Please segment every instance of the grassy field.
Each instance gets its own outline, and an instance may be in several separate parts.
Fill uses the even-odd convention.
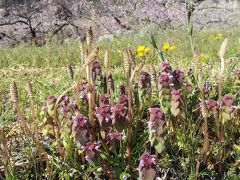
[[[194,40],[196,49],[199,53],[199,63],[203,73],[197,76],[187,76],[190,68],[196,68],[196,62],[193,57],[188,34],[184,29],[163,30],[143,28],[129,32],[101,37],[96,43],[100,48],[97,59],[103,67],[105,50],[109,50],[109,67],[102,72],[108,71],[112,73],[115,86],[115,92],[114,101],[117,101],[117,85],[121,82],[126,83],[124,71],[123,49],[129,46],[135,57],[136,66],[144,61],[145,65],[142,70],[149,71],[152,64],[158,72],[162,70],[159,66],[161,61],[158,56],[147,31],[152,32],[158,48],[162,50],[165,60],[175,69],[179,68],[185,73],[186,79],[193,87],[192,92],[186,93],[183,87],[179,88],[186,100],[186,104],[190,104],[180,118],[172,110],[163,110],[167,107],[176,105],[164,105],[163,99],[160,98],[160,105],[169,121],[166,126],[168,130],[163,131],[167,134],[164,138],[166,150],[160,150],[147,140],[151,133],[146,129],[138,129],[140,125],[146,125],[147,113],[140,116],[138,108],[145,112],[149,107],[156,106],[157,96],[153,90],[151,103],[146,96],[146,91],[141,88],[137,90],[139,97],[134,99],[133,117],[142,119],[142,124],[134,124],[133,142],[135,147],[132,151],[133,161],[128,165],[123,147],[118,151],[124,154],[117,156],[114,151],[104,149],[101,157],[108,160],[109,165],[117,178],[123,179],[123,176],[131,176],[131,179],[136,179],[136,170],[139,158],[144,151],[143,147],[149,151],[158,155],[159,161],[158,163],[163,172],[157,174],[161,177],[165,175],[172,177],[178,177],[193,179],[198,177],[205,178],[217,177],[226,178],[237,178],[239,161],[239,126],[239,114],[231,114],[231,119],[235,127],[231,128],[228,123],[220,126],[230,131],[231,135],[217,129],[219,124],[215,126],[213,115],[206,116],[209,120],[209,135],[210,142],[212,149],[208,151],[208,155],[203,155],[207,160],[206,165],[200,161],[200,167],[196,166],[202,151],[202,146],[206,141],[206,131],[202,130],[205,121],[203,112],[197,113],[197,106],[204,98],[218,100],[218,80],[221,63],[219,56],[219,50],[225,38],[228,38],[228,46],[225,55],[225,67],[223,79],[223,95],[230,94],[234,97],[234,108],[239,109],[239,85],[237,81],[239,75],[233,75],[240,66],[240,33],[236,28],[224,29],[211,29],[194,32]],[[76,77],[80,74],[84,74],[81,68],[80,40],[67,40],[61,44],[56,41],[48,42],[45,46],[39,47],[24,44],[10,49],[0,48],[0,95],[1,99],[0,110],[0,123],[1,127],[14,125],[19,117],[12,109],[9,92],[10,84],[15,80],[19,92],[20,106],[28,122],[31,118],[30,100],[26,89],[27,82],[32,82],[35,101],[36,116],[39,126],[43,126],[44,117],[42,107],[47,100],[49,96],[58,96],[72,85],[76,80],[70,80],[67,71],[67,65],[71,64]],[[85,165],[83,159],[79,165],[75,153],[78,148],[73,142],[72,136],[68,139],[61,137],[62,145],[65,149],[64,164],[60,164],[48,166],[47,175],[55,178],[68,179],[74,178],[70,174],[76,174],[76,170],[86,171],[80,178],[87,179],[93,176],[94,171],[110,176],[98,162],[94,165]],[[205,89],[205,83],[211,84],[211,93],[201,96],[201,79]],[[4,173],[9,175],[9,179],[14,179],[18,177],[12,169]],[[26,157],[31,162],[32,155],[24,154],[21,149],[21,156]],[[69,134],[69,130],[65,130],[66,126],[62,124],[62,134]],[[59,157],[51,154],[53,164],[57,162]],[[226,167],[221,175],[219,161]],[[42,179],[34,171],[30,176]],[[223,138],[215,137],[216,132],[222,134]],[[182,119],[189,120],[188,124],[182,123]],[[135,76],[134,82],[142,80]],[[117,158],[121,164],[110,158]],[[184,128],[188,133],[184,136]],[[68,168],[69,163],[75,164]],[[134,134],[139,130],[140,135]],[[105,139],[98,136],[101,141]],[[227,111],[225,115],[231,113]],[[227,157],[218,157],[222,155]]]

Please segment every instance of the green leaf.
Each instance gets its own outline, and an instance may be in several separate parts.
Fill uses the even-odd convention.
[[[164,142],[165,142],[163,138],[159,138],[157,144],[154,145],[156,146],[154,146],[157,152],[160,153],[164,150],[165,146],[164,147]]]
[[[175,117],[179,115],[180,111],[180,109],[178,108],[174,109],[176,108],[171,107],[170,110],[173,116]]]

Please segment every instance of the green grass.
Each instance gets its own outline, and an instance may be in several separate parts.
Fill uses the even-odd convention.
[[[234,61],[230,66],[226,62],[225,77],[223,88],[223,95],[230,93],[234,94],[234,104],[239,110],[239,100],[237,94],[240,85],[233,85],[239,77],[234,75],[233,71],[235,64],[239,69],[240,49],[240,32],[233,28],[227,29],[204,30],[194,33],[195,45],[200,54],[201,67],[204,71],[200,74],[195,68],[197,75],[192,76],[187,73],[188,69],[194,65],[188,34],[184,29],[166,30],[160,30],[150,26],[136,30],[103,38],[96,43],[100,48],[98,59],[103,65],[103,59],[106,48],[110,53],[110,68],[107,70],[113,74],[116,88],[120,81],[125,81],[124,70],[122,66],[123,58],[123,49],[129,46],[134,53],[140,44],[151,49],[144,57],[147,65],[143,68],[148,70],[148,64],[155,64],[158,73],[160,61],[151,43],[148,32],[153,34],[158,47],[161,48],[164,43],[168,43],[172,46],[176,46],[175,50],[164,51],[164,58],[172,65],[173,69],[180,68],[185,72],[185,80],[180,89],[182,101],[173,102],[168,95],[164,97],[164,88],[153,88],[152,96],[153,101],[149,100],[148,92],[139,88],[134,88],[134,95],[133,123],[132,128],[136,130],[140,121],[140,131],[133,131],[133,138],[134,146],[132,150],[134,168],[137,168],[141,154],[146,150],[156,153],[148,138],[150,132],[147,123],[149,119],[147,109],[154,106],[164,107],[167,121],[163,136],[166,146],[166,150],[159,154],[159,166],[166,172],[178,177],[193,178],[195,174],[196,161],[201,151],[204,139],[202,134],[203,116],[203,110],[196,110],[203,97],[207,99],[218,99],[216,82],[220,64],[218,52],[224,38],[229,38],[229,45],[225,58]],[[66,89],[74,83],[68,78],[66,67],[69,64],[73,65],[75,74],[84,73],[80,71],[80,52],[78,40],[66,40],[62,45],[56,41],[48,42],[45,46],[39,47],[25,44],[11,49],[0,49],[0,126],[11,125],[18,119],[16,112],[13,111],[9,93],[10,82],[15,81],[19,90],[20,106],[28,123],[32,126],[29,98],[25,89],[27,82],[32,82],[35,99],[36,118],[38,122],[40,134],[50,126],[45,120],[51,121],[53,117],[51,104],[47,104],[47,109],[41,110],[49,95],[59,96]],[[101,171],[101,162],[95,165],[79,164],[78,150],[71,134],[72,112],[70,118],[62,117],[61,111],[58,116],[63,120],[60,126],[61,140],[65,150],[66,159],[59,163],[59,156],[55,154],[56,150],[56,139],[51,145],[51,162],[53,163],[51,171],[64,179],[70,178],[71,172],[85,172],[80,174],[87,179],[97,171]],[[237,163],[237,151],[232,149],[239,144],[239,140],[233,139],[237,136],[239,123],[233,121],[237,120],[238,115],[232,117],[221,125],[229,131],[224,136],[224,143],[216,141],[215,116],[208,116],[209,136],[211,147],[209,157],[210,165],[217,167],[218,159],[229,166],[228,171],[224,171],[224,176],[235,177],[235,164],[229,164],[228,159],[232,158],[232,162]],[[110,153],[105,148],[101,150],[99,157],[107,159],[117,174],[131,173],[135,177],[136,173],[125,167],[127,161],[124,157],[126,142],[122,142],[122,155]],[[23,157],[27,157],[31,162],[35,162],[31,142],[25,142],[24,137],[18,134],[15,136],[23,142],[18,153]],[[77,102],[82,111],[88,108],[78,97],[72,92],[68,94],[71,102]],[[216,172],[201,166],[199,176],[206,177],[217,177]],[[201,95],[202,88],[201,83],[208,81],[212,86],[211,94]],[[231,154],[226,154],[227,160],[217,155],[222,147],[228,150]],[[179,106],[180,115],[173,115],[178,109],[168,110],[170,104]],[[226,107],[219,111],[221,117],[231,114]],[[95,129],[99,140],[104,139],[101,134],[97,125]],[[216,40],[211,37],[217,33],[222,33],[222,38]],[[34,170],[26,174],[37,176],[39,171]],[[192,86],[191,90],[184,89],[188,81]],[[142,57],[135,56],[137,64],[142,61]],[[115,102],[119,98],[115,90]],[[137,73],[133,82],[135,84],[138,77]],[[84,115],[88,117],[88,112],[84,111]],[[208,64],[214,66],[208,69]],[[97,89],[97,94],[102,92]],[[44,115],[47,111],[49,116]],[[230,151],[227,147],[231,147]]]
[[[52,94],[57,94],[70,85],[70,83],[67,76],[66,69],[67,64],[72,64],[77,70],[79,66],[80,60],[79,40],[67,40],[62,44],[60,44],[56,41],[49,42],[44,46],[40,47],[24,44],[14,48],[4,48],[0,49],[0,75],[1,81],[0,88],[0,92],[8,91],[9,85],[14,79],[19,84],[19,88],[23,90],[27,81],[33,82],[35,88],[38,89],[40,95],[39,100],[45,99]],[[158,47],[160,47],[167,42],[171,45],[175,45],[177,48],[171,51],[164,53],[165,58],[174,66],[183,68],[186,71],[193,63],[192,54],[187,32],[183,29],[167,30],[162,30],[149,27],[138,30],[134,30],[126,33],[116,34],[110,38],[102,38],[97,43],[100,47],[99,59],[102,64],[105,49],[110,50],[110,63],[114,73],[119,81],[123,80],[122,65],[122,50],[126,47],[130,47],[134,53],[139,45],[143,45],[150,48],[150,52],[146,57],[146,61],[149,63],[159,64],[159,61],[151,44],[148,32],[152,32],[156,40]],[[210,30],[203,30],[195,33],[195,43],[198,51],[203,54],[204,61],[216,64],[215,68],[218,68],[219,64],[218,51],[225,37],[229,38],[229,45],[226,56],[228,59],[233,57],[236,61],[240,56],[240,32],[233,28],[228,29]],[[210,36],[217,33],[222,33],[223,37],[217,41]],[[140,57],[137,57],[136,61],[141,61]]]
[[[13,80],[16,81],[22,93],[22,98],[26,98],[26,93],[23,91],[27,81],[32,82],[39,96],[37,98],[38,102],[43,102],[49,95],[61,93],[63,89],[66,89],[70,83],[66,71],[67,64],[72,64],[77,70],[79,66],[80,60],[79,40],[67,40],[61,44],[56,41],[48,42],[45,46],[39,47],[32,45],[24,44],[14,48],[4,48],[0,49],[0,77],[1,81],[0,88],[0,92],[6,94],[9,88],[9,85]],[[165,58],[173,65],[187,70],[193,63],[192,54],[187,32],[183,28],[172,30],[162,30],[150,27],[142,28],[142,29],[124,33],[116,34],[110,38],[102,38],[97,43],[100,47],[99,59],[102,64],[103,60],[104,52],[107,48],[110,53],[110,63],[112,68],[112,72],[116,75],[116,81],[120,81],[124,78],[122,69],[122,50],[126,47],[130,47],[134,53],[139,45],[143,45],[150,48],[150,52],[146,57],[146,62],[151,63],[158,64],[159,61],[151,44],[148,32],[152,32],[156,40],[158,47],[160,47],[167,42],[171,45],[175,45],[177,48],[171,51],[164,53]],[[229,45],[226,56],[228,58],[232,57],[236,59],[240,57],[240,32],[233,28],[228,29],[206,30],[195,32],[195,43],[198,51],[204,54],[205,60],[208,63],[216,64],[215,68],[218,68],[219,64],[218,51],[225,37],[229,38]],[[222,33],[223,37],[218,40],[214,40],[211,36],[217,33]],[[9,119],[9,114],[5,115],[1,114],[0,121],[4,121]],[[142,61],[138,56],[136,61]]]

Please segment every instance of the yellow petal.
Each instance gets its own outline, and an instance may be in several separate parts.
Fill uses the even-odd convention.
[[[148,53],[150,50],[149,46],[148,48],[147,46],[144,50],[145,53]]]
[[[172,46],[171,45],[170,50],[176,49],[176,46]]]
[[[143,57],[144,53],[143,55],[143,52],[139,52],[136,54],[140,57]]]
[[[139,52],[144,51],[145,47],[146,46],[141,45],[139,47],[138,45],[137,51]]]

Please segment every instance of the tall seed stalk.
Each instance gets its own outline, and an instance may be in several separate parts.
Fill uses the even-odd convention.
[[[127,151],[129,167],[130,167],[131,158],[132,142],[132,115],[133,111],[132,106],[132,85],[130,80],[131,74],[131,66],[128,55],[127,49],[124,49],[123,56],[124,57],[123,62],[125,74],[127,83],[128,101],[128,122],[129,120],[128,128],[128,132],[127,147]]]
[[[30,135],[31,133],[31,131],[28,126],[26,120],[25,120],[23,115],[20,109],[19,102],[18,90],[15,82],[13,82],[10,87],[10,90],[11,100],[15,109],[16,109],[18,117],[19,117],[20,122],[21,126],[25,133]]]
[[[15,179],[14,174],[14,166],[16,165],[12,164],[11,160],[10,153],[7,147],[7,138],[5,134],[3,129],[0,126],[0,147],[2,154],[2,160],[4,164],[4,174],[6,179]]]
[[[228,44],[228,40],[226,37],[222,44],[219,51],[219,56],[221,63],[221,65],[219,75],[218,94],[218,101],[221,105],[222,99],[223,81],[225,65],[225,61],[224,57],[227,49]],[[218,166],[218,172],[221,173],[222,169],[221,158],[222,160],[222,155],[225,151],[226,148],[224,147],[220,149],[217,155],[217,159],[219,163],[220,162]],[[216,118],[216,120],[219,124],[219,129],[218,127],[219,133],[219,142],[225,141],[224,140],[224,123],[219,123],[219,119],[218,118],[218,122]]]

